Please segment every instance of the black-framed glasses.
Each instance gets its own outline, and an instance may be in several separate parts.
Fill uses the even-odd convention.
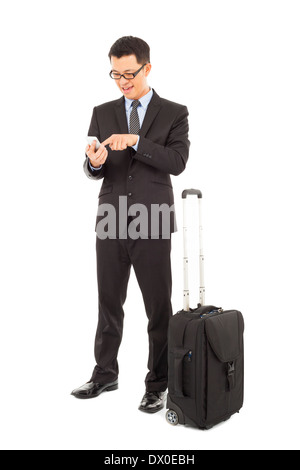
[[[139,72],[148,64],[146,62],[143,66],[134,73],[126,73],[122,74],[112,71],[109,74],[112,79],[117,80],[121,79],[121,77],[122,77],[127,80],[129,80],[134,79]]]

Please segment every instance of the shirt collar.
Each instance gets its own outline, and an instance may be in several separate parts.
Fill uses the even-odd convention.
[[[152,98],[153,94],[153,90],[154,89],[150,88],[149,92],[141,98],[139,99],[141,106],[145,108],[146,109],[148,105]],[[130,108],[134,100],[126,98],[128,97],[123,97],[125,98],[125,101],[126,111],[129,111]]]

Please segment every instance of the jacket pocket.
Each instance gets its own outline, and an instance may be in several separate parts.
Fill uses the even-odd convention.
[[[98,198],[99,198],[104,195],[107,194],[111,193],[113,189],[113,185],[102,185],[101,189],[99,193]]]
[[[154,183],[158,189],[167,189],[165,188],[173,189],[172,184],[168,183],[169,182],[157,181],[152,181],[152,183]]]

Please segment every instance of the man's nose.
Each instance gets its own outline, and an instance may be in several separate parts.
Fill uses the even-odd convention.
[[[120,84],[123,88],[124,87],[128,85],[130,81],[129,80],[124,78],[125,77],[121,77],[120,80]]]

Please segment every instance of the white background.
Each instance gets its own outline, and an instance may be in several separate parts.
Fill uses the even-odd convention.
[[[157,449],[299,449],[299,178],[300,75],[299,58],[300,31],[299,2],[290,0],[182,1],[175,0],[127,2],[73,1],[19,1],[1,2],[0,19],[1,51],[1,272],[0,403],[1,449]],[[94,106],[119,97],[120,93],[108,74],[110,67],[108,52],[114,41],[124,35],[140,36],[151,45],[152,70],[148,82],[160,96],[187,105],[190,112],[190,157],[185,173],[173,179],[179,229],[182,222],[180,191],[191,186],[203,190],[203,215],[206,270],[207,302],[226,308],[239,308],[246,318],[245,353],[246,357],[245,406],[239,415],[207,432],[182,426],[172,427],[165,421],[164,411],[154,415],[143,414],[137,409],[144,392],[148,348],[147,325],[142,299],[133,270],[128,291],[124,335],[119,357],[120,389],[89,401],[78,401],[69,395],[72,390],[89,380],[94,365],[93,346],[97,320],[97,301],[95,239],[94,228],[100,183],[88,180],[82,169],[86,136]],[[173,311],[182,309],[182,235],[180,230],[173,238]],[[197,303],[197,277],[195,273],[191,287],[192,305]]]

